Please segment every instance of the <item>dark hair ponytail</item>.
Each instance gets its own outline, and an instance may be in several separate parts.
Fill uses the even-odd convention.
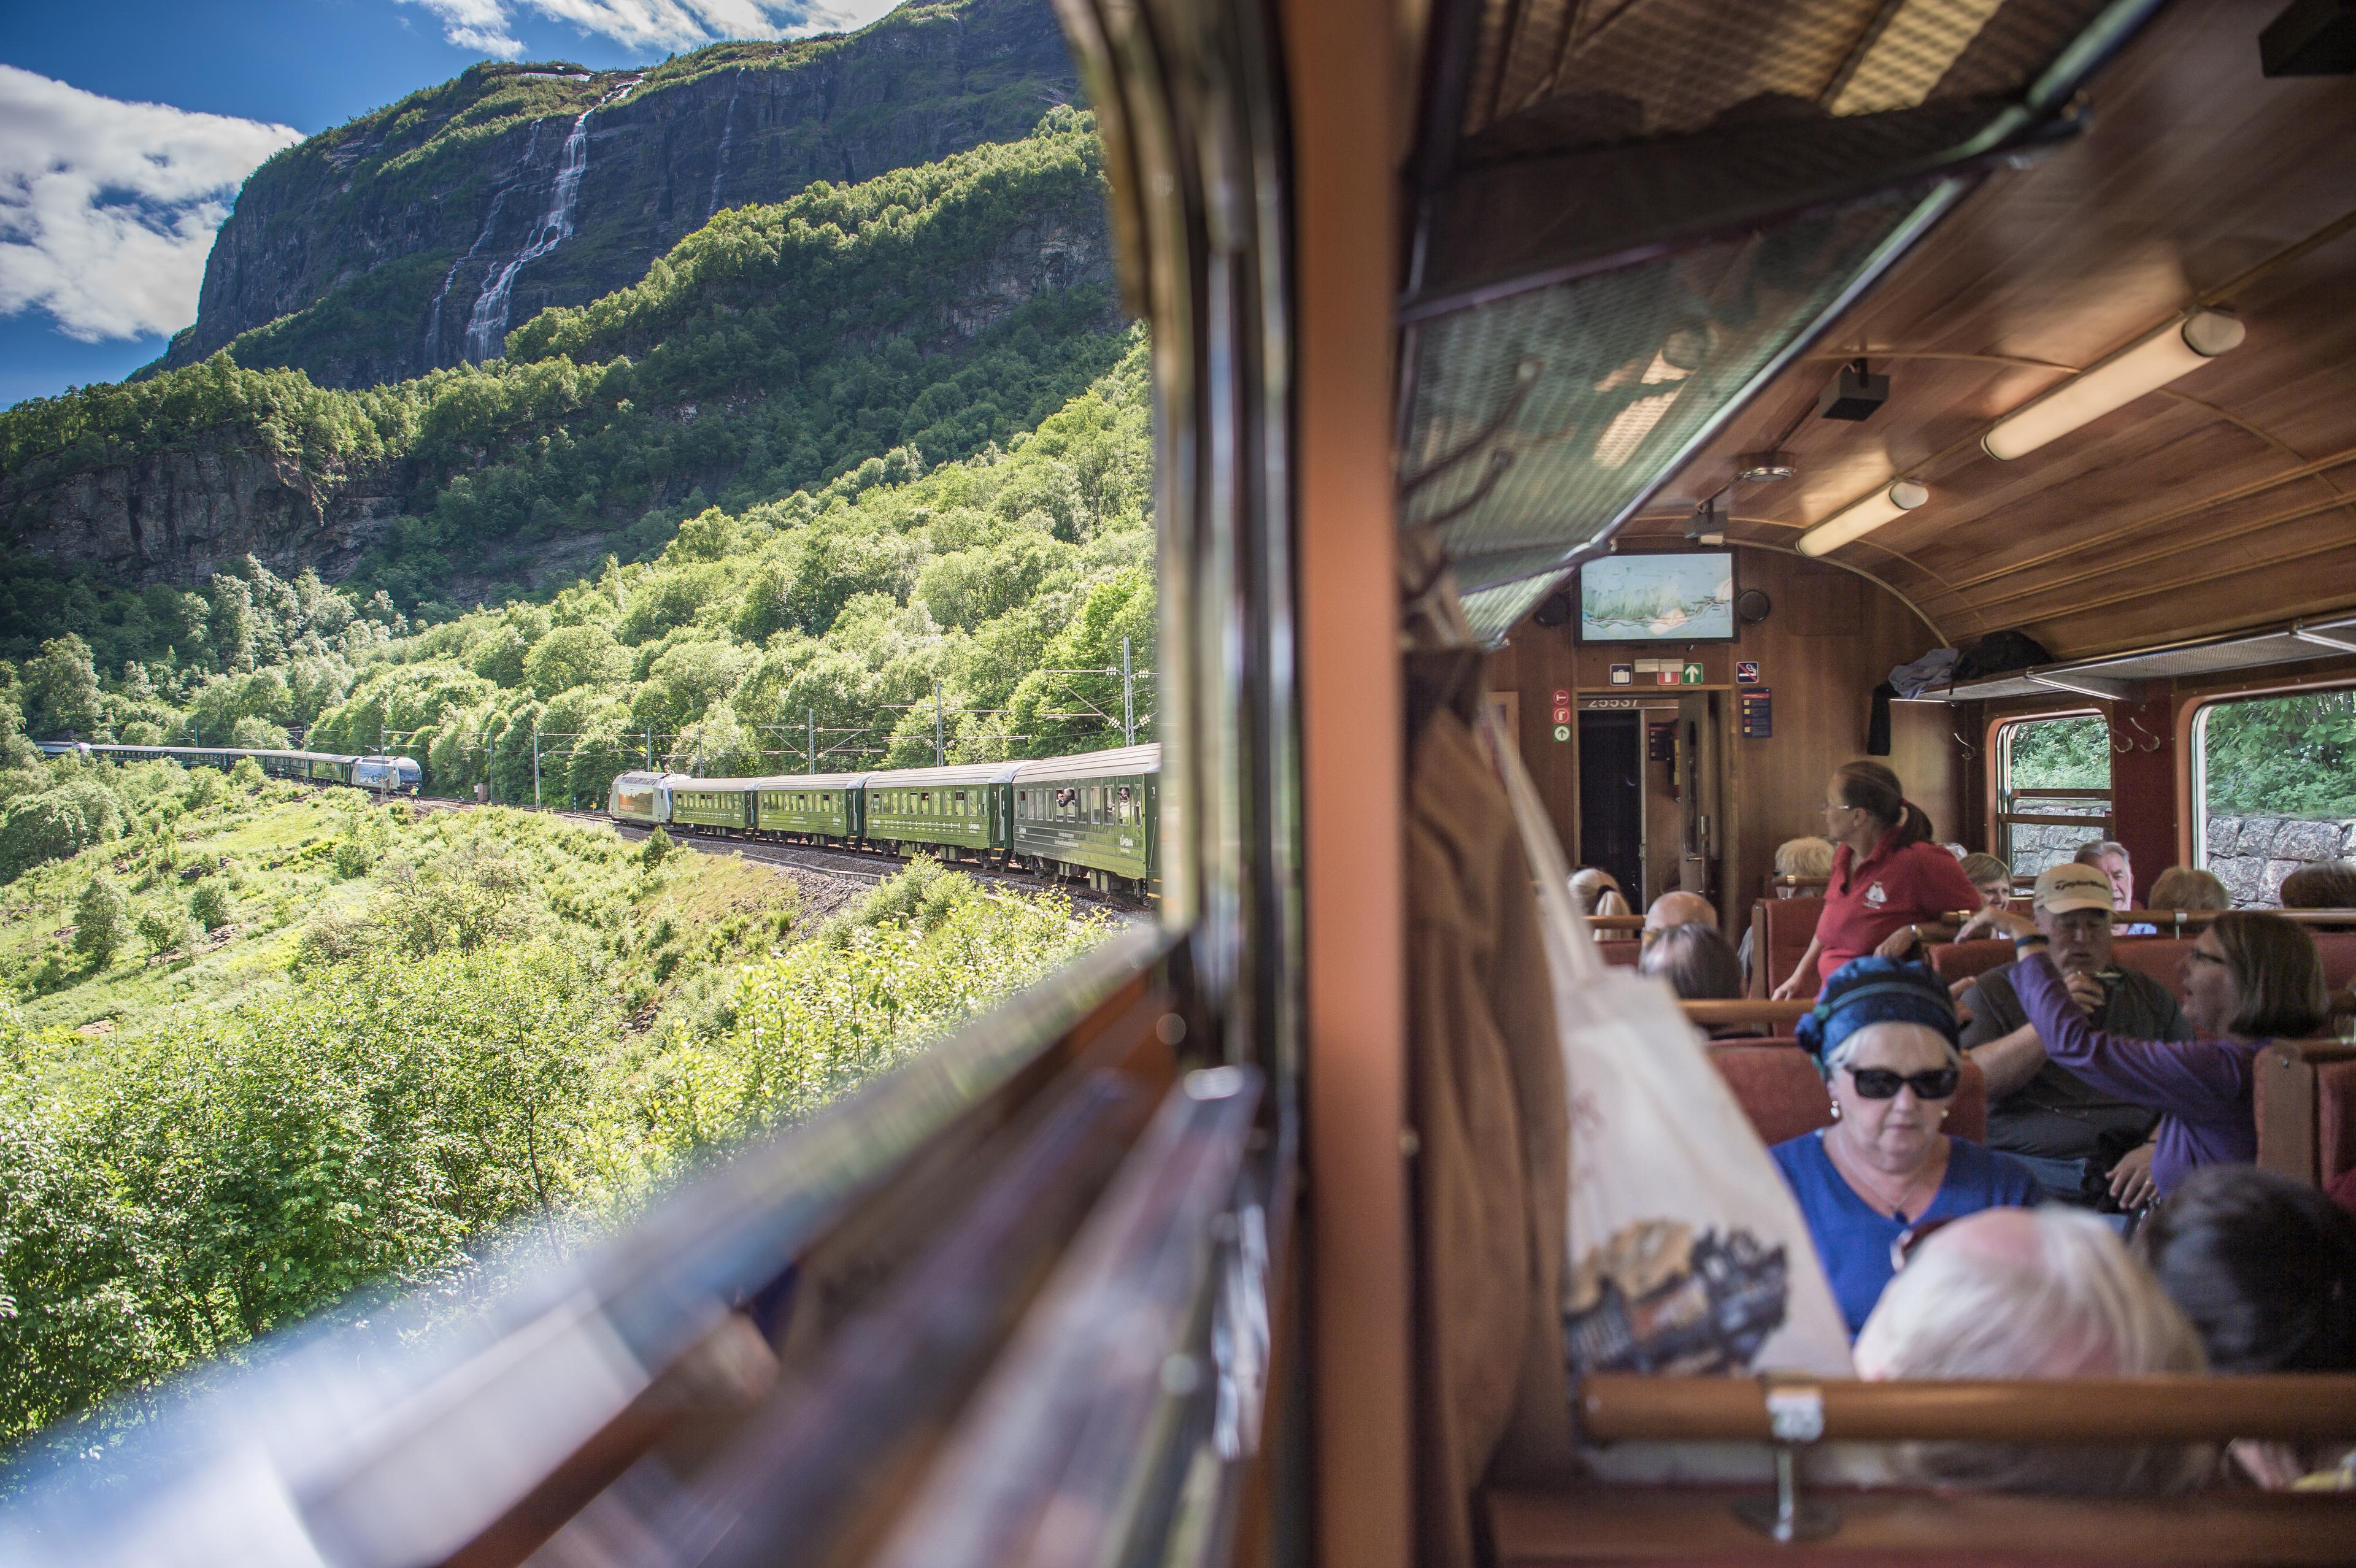
[[[2356,1371],[2356,1220],[2315,1189],[2281,1175],[2245,1166],[2212,1166],[2190,1174],[2140,1227],[2136,1245],[2163,1286],[2201,1333],[2212,1370],[2224,1372],[2318,1372]]]
[[[1891,848],[1900,848],[1933,839],[1933,826],[1924,811],[1904,796],[1902,785],[1895,773],[1884,764],[1862,760],[1843,763],[1837,771],[1842,802],[1869,815],[1897,834]]]

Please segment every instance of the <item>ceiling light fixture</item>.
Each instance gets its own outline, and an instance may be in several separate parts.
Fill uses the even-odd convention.
[[[1797,471],[1796,462],[1790,453],[1779,450],[1770,450],[1741,454],[1737,460],[1737,478],[1754,483],[1784,481],[1795,477]]]
[[[1697,507],[1685,528],[1685,538],[1688,543],[1708,546],[1722,545],[1725,541],[1725,529],[1718,513],[1718,496],[1713,496]]]
[[[1926,487],[1918,482],[1901,479],[1863,498],[1802,534],[1795,546],[1802,554],[1819,557],[1853,541],[1926,503],[1930,496]]]
[[[2018,458],[2174,380],[2241,345],[2247,332],[2242,321],[2226,312],[2203,309],[2190,313],[2071,378],[1995,422],[1981,442],[1987,454],[2004,461]]]

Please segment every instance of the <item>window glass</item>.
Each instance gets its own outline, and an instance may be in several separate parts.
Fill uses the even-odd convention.
[[[2356,686],[2214,702],[2201,707],[2194,718],[2192,739],[2196,864],[2218,876],[2237,907],[2280,908],[2282,880],[2304,865],[2356,857]]]
[[[2000,726],[1997,737],[1998,805],[1994,852],[2009,865],[2016,880],[2030,879],[2050,867],[2070,861],[2084,843],[2115,836],[2112,803],[2111,732],[2105,719],[2096,713],[2012,721]]]

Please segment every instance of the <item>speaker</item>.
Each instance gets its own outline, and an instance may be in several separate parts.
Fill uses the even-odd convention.
[[[1569,622],[1572,613],[1571,602],[1567,592],[1556,592],[1542,601],[1534,613],[1533,618],[1537,625],[1545,628],[1558,627]]]
[[[1772,612],[1772,602],[1768,594],[1759,589],[1749,589],[1739,594],[1734,606],[1736,614],[1740,624],[1747,625],[1758,624],[1767,619]]]

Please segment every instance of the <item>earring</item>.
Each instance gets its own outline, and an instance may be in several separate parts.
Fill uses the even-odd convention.
[[[1831,1117],[1837,1122],[1841,1117],[1841,1106],[1837,1101],[1833,1101],[1830,1104]]]

